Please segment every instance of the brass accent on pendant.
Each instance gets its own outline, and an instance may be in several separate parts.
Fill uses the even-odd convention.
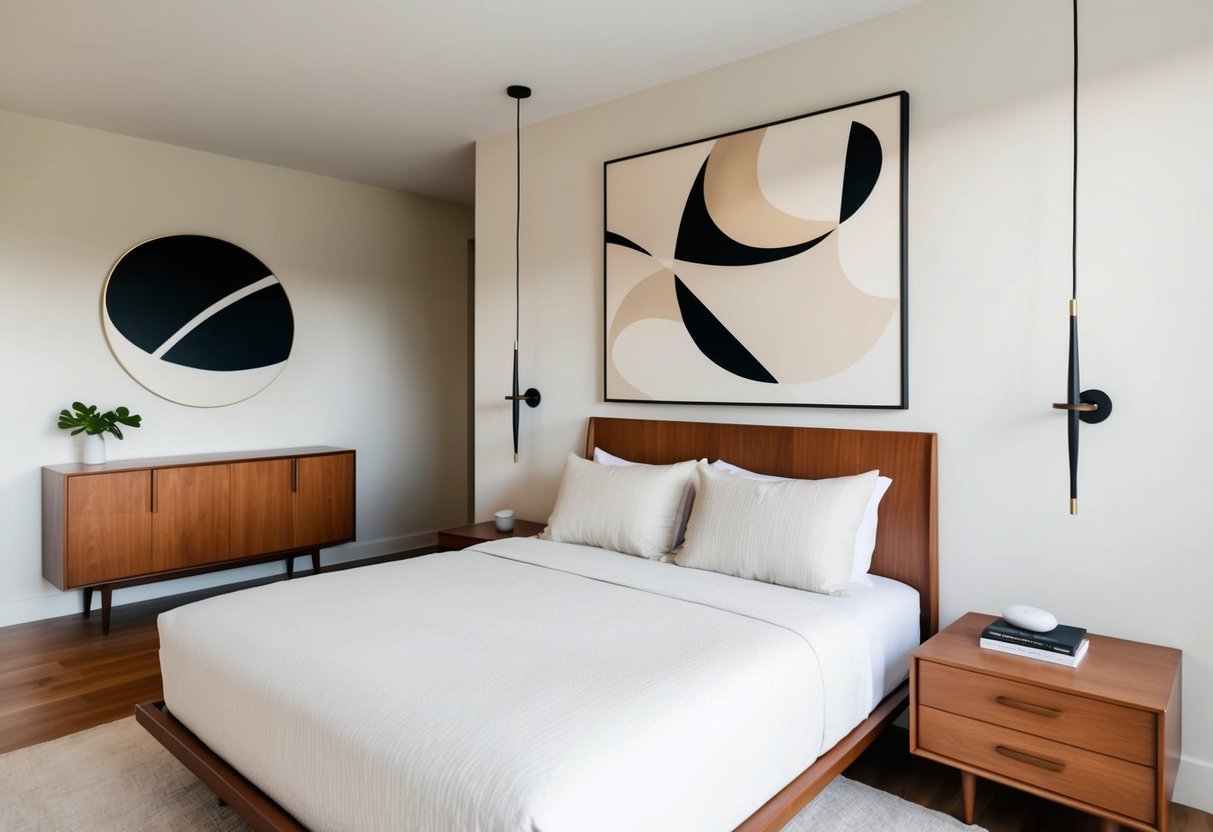
[[[1078,313],[1077,310],[1077,300],[1073,297],[1069,302],[1069,313],[1070,317],[1076,317]]]
[[[1070,515],[1078,515],[1078,507],[1077,509],[1078,502],[1076,498],[1072,498],[1070,501],[1070,509],[1069,511]]]

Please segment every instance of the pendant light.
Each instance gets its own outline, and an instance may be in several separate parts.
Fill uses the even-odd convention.
[[[1073,147],[1072,214],[1072,290],[1069,305],[1069,346],[1066,402],[1052,405],[1056,409],[1066,411],[1068,427],[1068,443],[1070,478],[1070,515],[1077,515],[1077,485],[1079,438],[1079,427],[1082,422],[1093,424],[1104,421],[1112,412],[1112,402],[1107,394],[1097,389],[1080,390],[1077,294],[1077,187],[1078,165],[1078,75],[1079,69],[1078,0],[1073,0]]]
[[[529,87],[520,85],[509,85],[506,93],[516,101],[516,192],[515,233],[515,337],[513,343],[513,374],[512,395],[504,397],[512,403],[512,416],[514,463],[519,462],[519,440],[520,406],[523,401],[532,409],[539,405],[541,398],[539,391],[534,386],[519,394],[519,346],[520,324],[520,238],[521,182],[520,122],[521,100],[530,97],[532,92]]]

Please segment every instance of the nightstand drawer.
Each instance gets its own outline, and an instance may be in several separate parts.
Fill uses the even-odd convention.
[[[920,705],[917,712],[917,740],[920,748],[974,767],[1137,819],[1150,824],[1155,822],[1155,769],[1022,732]]]
[[[1155,766],[1158,739],[1155,714],[1149,712],[940,664],[922,661],[918,665],[918,700],[920,704],[1018,730],[1147,766]]]

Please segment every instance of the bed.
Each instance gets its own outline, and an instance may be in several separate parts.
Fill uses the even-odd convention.
[[[874,586],[840,599],[570,544],[515,540],[222,596],[166,614],[161,623],[166,702],[139,706],[139,721],[257,830],[413,828],[578,830],[622,828],[777,830],[867,746],[907,701],[900,655],[936,629],[935,436],[928,434],[593,418],[587,428],[587,456],[595,447],[637,462],[662,465],[703,456],[774,475],[822,480],[878,468],[895,482],[880,504],[880,531],[871,563]],[[920,624],[907,647],[905,626],[883,631],[871,622],[899,604]],[[865,619],[846,611],[866,603],[876,614]],[[276,641],[261,636],[277,629],[288,635]],[[402,620],[409,638],[392,635]]]

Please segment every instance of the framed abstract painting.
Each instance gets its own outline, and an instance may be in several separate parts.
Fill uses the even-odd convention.
[[[101,309],[104,334],[114,356],[131,377],[150,392],[175,403],[196,407],[218,407],[236,403],[256,395],[278,377],[291,353],[295,332],[293,312],[284,288],[271,269],[246,250],[228,241],[202,235],[167,235],[142,242],[125,252],[113,266],[103,288]]]
[[[908,94],[902,91],[785,120],[606,162],[604,255],[605,293],[604,395],[607,401],[784,405],[868,408],[908,407],[906,280],[906,193]]]

